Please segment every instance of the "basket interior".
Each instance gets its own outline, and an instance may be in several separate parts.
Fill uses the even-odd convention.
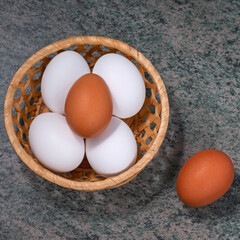
[[[30,148],[28,139],[29,127],[34,118],[39,114],[49,111],[42,100],[41,91],[41,81],[42,75],[47,65],[54,56],[63,51],[68,50],[73,50],[81,54],[86,59],[92,71],[93,67],[98,58],[107,53],[117,53],[126,57],[136,65],[142,75],[145,82],[146,92],[146,96],[144,105],[138,114],[130,118],[123,120],[129,125],[133,132],[137,141],[138,151],[137,161],[143,157],[148,150],[155,139],[159,130],[161,119],[161,107],[160,98],[157,89],[156,83],[151,78],[147,71],[134,59],[131,57],[121,53],[117,49],[107,48],[101,45],[74,45],[69,48],[59,51],[44,58],[29,69],[26,74],[19,83],[14,96],[14,102],[12,110],[12,120],[13,118],[15,132],[20,143],[26,152],[31,155],[33,160],[40,164],[34,156]],[[90,181],[95,182],[104,180],[104,178],[100,176],[92,169],[88,167],[80,165],[78,168],[73,171],[66,173],[53,173],[75,181]]]

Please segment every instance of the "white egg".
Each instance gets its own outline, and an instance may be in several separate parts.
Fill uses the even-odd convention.
[[[113,116],[110,123],[106,129],[101,134],[94,138],[90,138],[86,139],[86,152],[87,158],[91,166],[96,172],[105,177],[113,176],[118,174],[126,170],[135,163],[137,155],[137,146],[135,138],[131,130],[128,125],[121,120]]]
[[[59,54],[53,58],[47,66],[43,74],[41,85],[41,91],[43,100],[49,109],[55,113],[64,114],[64,108],[66,99],[68,92],[75,81],[82,76],[88,73],[90,73],[90,69],[86,61],[80,54],[73,51],[66,51]]]
[[[126,58],[118,54],[110,53],[99,58],[96,63],[93,69],[93,73],[97,74],[103,78],[107,84],[110,90],[112,96],[113,102],[113,115],[122,118],[127,118],[132,116],[136,114],[140,110],[144,103],[145,97],[145,85],[142,76],[136,66],[130,61]]]
[[[50,169],[54,171],[61,172],[66,172],[71,171],[78,167],[82,161],[84,156],[85,151],[84,140],[80,137],[73,133],[67,123],[64,116],[54,113],[44,113],[39,115],[35,118],[30,126],[29,133],[29,141],[31,149],[34,154],[39,161],[45,166]]]

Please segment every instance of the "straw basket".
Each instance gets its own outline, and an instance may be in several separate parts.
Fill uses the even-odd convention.
[[[91,191],[118,187],[128,182],[140,173],[152,159],[159,149],[165,136],[167,129],[169,117],[169,109],[167,93],[163,82],[159,74],[150,62],[138,51],[126,44],[120,41],[104,37],[92,36],[77,36],[58,41],[47,46],[42,49],[29,58],[18,70],[10,83],[6,96],[4,108],[4,117],[6,130],[10,141],[17,154],[26,165],[34,172],[47,180],[64,187],[85,191]],[[81,54],[88,62],[91,69],[99,57],[108,53],[118,53],[124,55],[137,66],[144,79],[146,88],[146,99],[143,107],[137,115],[125,120],[132,130],[135,136],[138,146],[138,155],[136,164],[126,171],[114,177],[104,178],[100,176],[92,169],[79,167],[73,171],[68,173],[58,173],[48,170],[39,163],[32,153],[29,145],[28,136],[29,127],[34,118],[39,114],[49,111],[43,102],[41,95],[41,77],[47,65],[54,56],[65,50],[73,50]]]

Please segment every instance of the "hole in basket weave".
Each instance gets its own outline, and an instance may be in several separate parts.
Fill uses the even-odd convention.
[[[147,138],[146,141],[146,145],[149,145],[151,142],[152,141],[152,137],[151,136]]]
[[[98,52],[94,51],[92,54],[93,57],[97,57],[97,58],[101,56]]]
[[[33,157],[34,155],[32,151],[30,147],[29,150],[29,152]],[[36,161],[35,159],[34,161]]]
[[[149,108],[150,113],[155,114],[155,107],[152,103],[151,106]]]
[[[20,106],[23,111],[25,108],[25,101],[23,100]]]
[[[29,74],[26,74],[21,81],[22,82],[26,82],[28,79],[29,78]]]
[[[35,92],[40,92],[41,88],[41,84],[39,83],[35,88]]]
[[[24,121],[22,117],[20,117],[19,122],[21,126],[24,126]]]
[[[30,105],[33,105],[34,103],[34,98],[32,97],[29,102]]]
[[[89,50],[94,47],[91,45],[86,45],[83,47],[87,50]]]
[[[33,65],[32,68],[38,68],[42,65],[43,61],[41,59],[40,61]]]
[[[15,122],[13,124],[14,126],[14,130],[16,134],[19,132],[19,128],[17,126]]]
[[[79,48],[75,45],[73,45],[69,47],[64,49],[66,51],[70,51],[77,50]]]
[[[99,175],[94,176],[99,179],[102,179],[103,177]]]
[[[15,107],[13,105],[12,110],[12,116],[15,116],[17,113]]]
[[[147,151],[145,150],[143,151],[141,151],[139,155],[141,156],[139,157],[143,157]]]
[[[140,149],[142,144],[140,143],[138,143],[137,149]]]
[[[126,57],[124,54],[119,51],[116,51],[116,54],[118,54],[124,57]]]
[[[24,132],[23,135],[23,139],[26,143],[28,140],[28,138],[26,134]]]
[[[16,99],[20,97],[21,93],[20,89],[18,87],[15,93],[14,98],[15,99]]]
[[[71,177],[71,174],[69,173],[65,173],[63,174],[67,177]]]
[[[149,72],[144,72],[145,79],[150,83],[153,83],[153,81],[148,73]]]
[[[31,90],[31,85],[28,85],[28,86],[25,90],[26,95],[30,94]]]
[[[159,90],[156,90],[155,99],[156,99],[159,104],[160,102],[160,97],[158,91]]]
[[[105,52],[109,52],[110,50],[106,47],[102,45],[101,44],[100,49]]]
[[[39,72],[35,74],[33,78],[34,80],[38,80],[39,79],[41,75],[41,71],[39,71]]]
[[[51,59],[55,57],[58,53],[59,52],[54,52],[56,53],[53,53],[47,56],[47,58],[50,58]]]
[[[24,148],[25,148],[24,144],[20,141],[21,146]]]
[[[139,67],[139,65],[136,60],[132,60],[132,62],[138,69]]]
[[[31,114],[29,112],[27,115],[27,119],[30,120],[31,120]]]
[[[146,88],[146,97],[149,98],[152,96],[151,88]]]
[[[83,57],[87,54],[86,53],[82,53],[81,51],[80,55]]]
[[[150,128],[153,132],[154,129],[157,125],[155,122],[151,122],[150,124]]]
[[[140,137],[143,138],[145,136],[146,132],[146,130],[142,130],[144,131],[142,132]]]

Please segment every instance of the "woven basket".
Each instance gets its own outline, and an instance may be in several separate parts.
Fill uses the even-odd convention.
[[[43,48],[28,59],[19,69],[16,73],[11,82],[6,95],[4,109],[4,117],[6,130],[10,141],[17,154],[30,169],[40,176],[58,185],[68,188],[85,191],[91,191],[109,188],[114,188],[126,183],[135,177],[138,173],[142,171],[155,155],[159,149],[165,136],[167,129],[169,117],[169,109],[167,93],[163,82],[159,74],[153,66],[143,55],[133,48],[123,42],[109,38],[93,36],[80,36],[69,38],[55,42]],[[39,163],[32,153],[29,145],[28,136],[29,127],[32,121],[38,114],[49,111],[43,102],[41,94],[40,85],[43,72],[47,65],[54,56],[65,50],[73,50],[81,54],[87,61],[91,69],[99,57],[107,53],[118,53],[124,55],[137,66],[142,75],[145,82],[146,90],[146,97],[144,105],[140,112],[136,115],[128,119],[124,120],[131,128],[135,136],[138,146],[138,155],[136,164],[126,171],[117,176],[106,178],[99,176],[96,172],[89,168],[80,167],[68,173],[58,173],[48,170]]]

